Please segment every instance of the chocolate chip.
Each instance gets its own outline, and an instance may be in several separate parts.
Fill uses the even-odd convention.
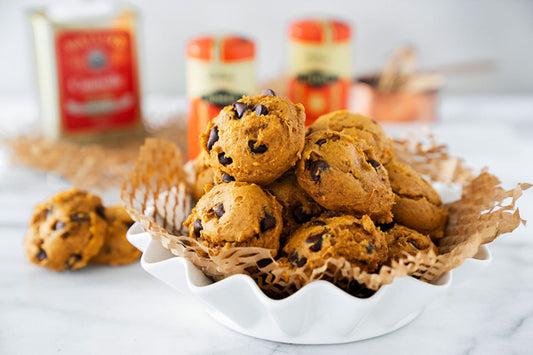
[[[240,119],[249,108],[250,107],[246,104],[241,102],[237,102],[233,104],[234,110],[235,108],[237,118]]]
[[[264,105],[260,104],[256,106],[255,111],[256,115],[258,116],[262,115],[266,115],[268,114],[268,110]]]
[[[325,226],[326,224],[326,222],[319,220],[315,220],[310,223],[311,226]]]
[[[369,164],[374,168],[376,168],[380,166],[380,163],[378,161],[371,159],[367,160],[366,162]]]
[[[306,257],[302,257],[304,258],[298,260],[296,264],[299,268],[300,267],[304,266],[307,262],[307,258]]]
[[[83,212],[79,212],[70,216],[71,221],[76,222],[83,222],[88,220],[89,219],[89,215],[87,213]]]
[[[321,232],[320,234],[310,235],[306,240],[306,242],[309,246],[310,244],[309,249],[314,252],[316,252],[320,251],[322,246],[323,240],[323,235]]]
[[[193,224],[193,231],[195,236],[198,237],[200,236],[200,231],[203,230],[203,227],[200,219],[197,219]]]
[[[263,219],[261,220],[260,225],[261,232],[265,232],[275,227],[277,222],[275,217],[267,213]]]
[[[377,124],[377,122],[373,119],[371,119],[372,123]]]
[[[258,145],[260,146],[255,147],[255,144],[258,142],[255,140],[249,140],[248,143],[248,145],[250,149],[253,153],[257,153],[261,154],[266,152],[268,149],[268,147],[264,144]]]
[[[99,215],[101,218],[106,219],[105,212],[105,208],[101,205],[100,205],[96,207],[96,211],[97,215]]]
[[[53,230],[60,230],[66,227],[66,224],[63,222],[59,220],[58,221],[57,220],[53,226]]]
[[[309,221],[312,216],[304,211],[302,206],[298,206],[293,209],[293,213],[292,213],[294,218],[298,223],[302,224],[308,221]]]
[[[47,253],[42,249],[40,249],[36,256],[36,257],[39,261],[43,261],[43,260],[47,259]]]
[[[264,258],[266,259],[262,259],[257,262],[257,265],[261,268],[263,268],[267,266],[272,263],[272,259]]]
[[[314,143],[317,144],[320,148],[326,141],[326,139],[323,138],[318,140]]]
[[[215,125],[211,130],[209,136],[207,144],[207,148],[210,152],[213,146],[218,140],[219,138],[218,133],[218,129]]]
[[[413,245],[416,249],[420,250],[420,248],[418,244],[415,242],[417,241],[409,240],[407,242]]]
[[[63,233],[61,236],[62,239],[65,239],[69,237],[70,236],[70,232],[66,231],[68,232]],[[92,233],[89,238],[90,240],[92,237]]]
[[[228,183],[236,180],[235,179],[235,178],[230,175],[226,173],[223,173],[222,177],[221,178],[223,182]]]
[[[223,203],[220,203],[215,206],[213,210],[214,210],[215,215],[219,218],[223,216],[225,212],[224,206]]]
[[[75,264],[79,262],[82,258],[80,254],[73,254],[67,259],[66,264],[69,269],[70,269],[75,266]]]
[[[289,257],[288,260],[290,263],[294,265],[294,264],[298,262],[299,258],[298,254],[295,250]]]
[[[378,224],[377,227],[379,227],[382,232],[385,232],[391,229],[395,224],[394,220],[393,222],[382,224]]]
[[[232,158],[228,157],[226,157],[224,152],[222,152],[218,154],[218,158],[219,162],[223,165],[228,165],[232,163],[233,162]]]
[[[270,89],[268,89],[264,90],[261,94],[263,95],[272,96],[276,96],[276,95],[274,91]]]
[[[315,183],[319,181],[320,179],[320,173],[324,170],[328,169],[330,166],[326,161],[322,160],[315,160],[310,163],[309,167],[310,175],[312,179]]]
[[[371,254],[375,251],[375,247],[373,243],[371,242],[369,242],[368,247],[367,245],[366,250],[367,254]]]

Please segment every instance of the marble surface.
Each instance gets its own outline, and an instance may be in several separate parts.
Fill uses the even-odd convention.
[[[22,239],[34,205],[58,191],[70,187],[67,181],[41,172],[10,164],[6,150],[0,147],[0,294],[0,354],[153,354],[204,354],[219,353],[238,354],[253,353],[258,355],[291,353],[334,354],[358,353],[437,354],[531,354],[533,347],[533,240],[531,230],[521,225],[512,235],[503,236],[489,246],[493,256],[492,264],[478,277],[460,285],[454,285],[444,297],[438,299],[410,324],[391,334],[355,343],[323,346],[307,346],[273,343],[240,335],[218,324],[207,315],[199,302],[172,290],[143,271],[138,263],[120,267],[93,266],[74,272],[54,273],[26,262],[22,247]],[[511,188],[518,182],[533,182],[533,96],[444,97],[441,107],[441,122],[430,127],[440,141],[448,143],[452,154],[465,157],[468,164],[478,169],[486,166],[502,180],[504,187]],[[36,106],[28,100],[4,100],[0,99],[0,135],[11,135],[28,128],[36,118]],[[178,112],[183,106],[183,99],[152,97],[147,102],[148,117],[166,116],[160,112]],[[524,219],[533,219],[533,191],[527,191],[518,203]],[[396,135],[420,128],[416,125],[394,125],[385,128]],[[116,190],[106,193],[106,202],[111,203],[118,199]]]

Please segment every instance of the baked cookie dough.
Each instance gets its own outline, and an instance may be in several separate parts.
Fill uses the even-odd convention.
[[[357,113],[352,113],[346,110],[339,110],[321,116],[308,128],[308,132],[311,133],[322,130],[331,130],[343,133],[355,138],[364,140],[370,146],[374,148],[378,160],[385,164],[392,160],[393,155],[392,141],[384,133],[381,126],[375,121],[370,118]]]
[[[318,131],[307,136],[301,160],[297,163],[295,171],[299,184],[315,201],[326,209],[355,215],[359,217],[366,214],[378,223],[387,223],[393,220],[391,210],[394,201],[394,196],[389,183],[387,171],[373,153],[373,149],[368,147],[365,142],[353,138],[345,134],[333,131]]]
[[[209,163],[209,155],[205,151],[201,151],[199,155],[193,162],[194,171],[195,177],[194,181],[192,185],[192,195],[195,201],[198,201],[205,192],[205,187],[214,184],[214,172]]]
[[[244,97],[232,105],[224,107],[216,118],[210,122],[207,129],[201,136],[201,143],[203,150],[209,154],[210,165],[215,169],[216,182],[242,181],[262,185],[266,185],[274,181],[295,164],[299,157],[303,148],[305,137],[305,115],[303,106],[299,104],[294,104],[287,99],[267,94],[256,96]]]
[[[134,223],[124,208],[119,206],[105,208],[105,217],[107,221],[107,225],[104,242],[98,254],[90,260],[91,263],[106,264],[116,266],[133,262],[139,258],[142,253],[127,241],[126,237],[126,233],[129,228]]]
[[[24,242],[24,248],[27,256],[31,262],[58,271],[67,269],[74,270],[83,267],[97,254],[103,244],[106,230],[106,223],[104,217],[104,209],[101,198],[86,192],[74,189],[56,194],[49,200],[37,206],[32,217]]]
[[[298,183],[293,171],[290,170],[277,180],[264,188],[268,191],[272,193],[283,208],[283,224],[282,239],[289,235],[303,224],[307,222],[312,218],[320,215],[323,211],[322,207],[315,202],[301,187]]]
[[[279,238],[283,227],[282,214],[282,208],[275,198],[261,189],[258,185],[241,182],[231,182],[224,184],[216,185],[201,198],[184,224],[189,230],[189,236],[197,240],[204,245],[215,250],[230,247],[259,247],[273,249],[273,256],[275,256],[279,247]]]
[[[414,169],[407,165],[393,161],[385,165],[389,175],[389,180],[393,191],[395,195],[395,203],[392,209],[394,220],[400,224],[415,230],[423,234],[428,234],[434,239],[440,239],[444,234],[444,230],[447,222],[448,214],[442,207],[440,196],[438,194],[427,181],[422,178]]]
[[[316,218],[307,223],[293,233],[283,249],[283,253],[288,256],[288,261],[295,267],[307,266],[313,269],[323,266],[325,261],[329,258],[344,258],[354,266],[358,267],[367,272],[375,272],[388,258],[387,240],[384,233],[376,227],[370,218],[365,215],[360,219],[350,215],[340,215],[342,216],[324,217]]]
[[[385,233],[387,240],[389,251],[387,264],[390,266],[393,260],[397,261],[400,259],[405,258],[406,254],[415,256],[419,253],[430,254],[428,253],[433,252],[435,256],[439,254],[437,248],[428,235],[424,235],[414,230],[398,224],[395,224],[393,227],[385,231]]]

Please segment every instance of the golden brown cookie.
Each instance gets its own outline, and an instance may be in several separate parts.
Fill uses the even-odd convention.
[[[317,203],[329,210],[353,214],[359,217],[366,214],[378,223],[386,223],[392,221],[391,209],[394,202],[394,196],[389,183],[387,171],[374,155],[372,148],[368,148],[365,143],[342,133],[331,131],[318,131],[307,136],[301,160],[297,164],[295,172],[300,185]]]
[[[299,104],[294,104],[287,99],[270,95],[258,95],[260,96],[244,97],[232,105],[226,106],[208,126],[207,130],[201,135],[202,148],[209,154],[210,163],[215,171],[215,178],[219,182],[241,181],[259,184],[264,186],[279,178],[283,173],[293,166],[300,156],[304,144],[305,134],[305,115],[303,106]]]
[[[198,240],[203,244],[211,248],[216,249],[227,247],[260,247],[274,249],[273,255],[275,256],[279,245],[279,238],[283,227],[282,214],[282,207],[271,194],[265,192],[258,185],[241,182],[232,182],[224,184],[216,185],[201,198],[184,224],[189,230],[190,237]]]
[[[74,270],[85,266],[91,258],[97,254],[103,244],[106,227],[106,223],[104,219],[104,210],[101,199],[94,195],[75,189],[58,194],[36,207],[30,223],[29,229],[25,237],[24,246],[26,254],[31,262],[58,271],[67,269]]]
[[[374,272],[387,260],[388,254],[387,241],[384,233],[377,228],[369,217],[365,215],[360,219],[350,215],[341,215],[330,217],[322,217],[316,218],[305,224],[291,235],[283,251],[293,266],[298,267],[308,266],[314,269],[324,265],[324,261],[329,258],[344,258],[354,266],[359,266],[363,271]]]
[[[381,126],[375,121],[370,118],[357,113],[352,113],[346,110],[339,110],[321,116],[308,128],[308,132],[311,133],[322,130],[328,130],[328,129],[346,134],[354,138],[361,139],[368,143],[372,147],[374,147],[375,153],[379,161],[385,164],[392,160],[393,155],[392,141],[384,133]]]
[[[447,222],[448,214],[442,207],[440,196],[438,194],[427,181],[422,178],[414,169],[407,165],[393,161],[385,165],[389,175],[389,179],[392,189],[395,194],[395,203],[392,209],[394,220],[400,224],[413,229],[423,234],[429,234],[432,238],[437,239],[441,238],[444,234],[444,230]]]
[[[198,157],[194,160],[193,164],[194,168],[195,178],[192,188],[192,194],[195,201],[198,201],[205,192],[205,187],[214,184],[214,172],[209,163],[209,156],[205,151],[201,151]]]
[[[142,253],[127,241],[126,237],[126,233],[129,228],[134,222],[123,207],[119,206],[105,208],[105,217],[107,221],[107,226],[105,236],[104,243],[97,255],[90,260],[91,263],[106,264],[113,265],[113,266],[131,263],[138,259]]]
[[[395,224],[393,227],[385,231],[386,236],[389,249],[389,256],[387,264],[391,265],[392,260],[398,260],[404,258],[408,254],[414,256],[421,252],[427,254],[433,252],[435,256],[439,254],[437,248],[428,235],[424,235],[414,230],[398,224]]]
[[[282,236],[288,236],[296,229],[308,221],[313,217],[319,216],[323,211],[322,207],[315,202],[301,187],[298,183],[293,171],[290,170],[277,180],[264,188],[273,194],[283,207],[283,227]]]

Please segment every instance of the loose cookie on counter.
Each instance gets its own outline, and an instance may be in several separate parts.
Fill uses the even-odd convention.
[[[273,195],[265,192],[258,185],[241,182],[232,182],[215,186],[205,194],[201,198],[184,224],[189,230],[189,236],[197,240],[204,245],[215,250],[230,247],[259,247],[273,249],[273,256],[275,256],[279,247],[279,238],[283,227],[282,214],[282,208]]]
[[[24,246],[26,254],[31,262],[51,269],[55,271],[61,271],[67,269],[74,270],[85,266],[98,252],[103,244],[106,230],[106,222],[104,218],[104,209],[100,198],[89,193],[73,189],[58,194],[36,207],[30,223],[29,229],[25,237]]]
[[[201,136],[202,149],[208,153],[211,165],[215,171],[215,178],[219,182],[241,181],[259,184],[264,186],[274,181],[295,164],[299,157],[303,148],[305,137],[305,115],[303,105],[295,104],[284,98],[276,97],[271,90],[266,94],[249,97],[244,97],[232,105],[225,107],[209,124],[207,129]]]
[[[431,251],[436,256],[438,252],[437,248],[428,235],[424,235],[414,230],[398,224],[394,224],[392,228],[384,230],[387,240],[389,251],[387,264],[391,266],[392,260],[397,260],[404,258],[407,254],[415,256],[419,253],[429,254]]]
[[[330,258],[344,258],[354,266],[358,267],[367,272],[375,272],[388,258],[387,240],[384,233],[377,228],[369,217],[365,215],[360,219],[350,215],[340,215],[342,216],[324,217],[316,218],[305,224],[294,232],[283,249],[284,254],[288,256],[288,261],[295,267],[302,267],[306,265],[313,269],[323,266],[325,261]]]
[[[378,223],[387,223],[392,221],[391,209],[394,202],[394,196],[389,183],[387,171],[374,155],[373,149],[368,147],[366,143],[341,133],[332,131],[318,131],[307,136],[301,160],[297,163],[295,171],[300,186],[319,204],[329,210],[353,214],[359,217],[366,214]]]
[[[116,266],[131,263],[138,259],[142,253],[127,241],[126,234],[128,229],[134,222],[123,207],[119,206],[115,206],[106,208],[104,213],[107,224],[104,241],[103,245],[97,255],[90,260],[91,263],[106,264]]]
[[[378,123],[370,118],[357,113],[352,113],[346,110],[339,110],[320,116],[308,129],[309,133],[328,129],[346,134],[354,138],[364,140],[369,146],[374,147],[375,153],[379,161],[385,164],[389,162],[394,156],[391,139],[386,136]]]
[[[301,187],[298,183],[293,171],[289,170],[280,178],[264,188],[272,193],[283,208],[283,226],[282,237],[286,237],[303,224],[307,222],[313,217],[319,216],[323,211],[322,207],[315,202]]]
[[[423,234],[428,234],[434,239],[440,239],[444,234],[444,230],[447,222],[448,214],[443,208],[440,197],[430,184],[419,175],[414,169],[407,165],[393,161],[385,166],[388,172],[390,184],[395,195],[395,203],[392,209],[394,220],[400,224],[413,229]]]

